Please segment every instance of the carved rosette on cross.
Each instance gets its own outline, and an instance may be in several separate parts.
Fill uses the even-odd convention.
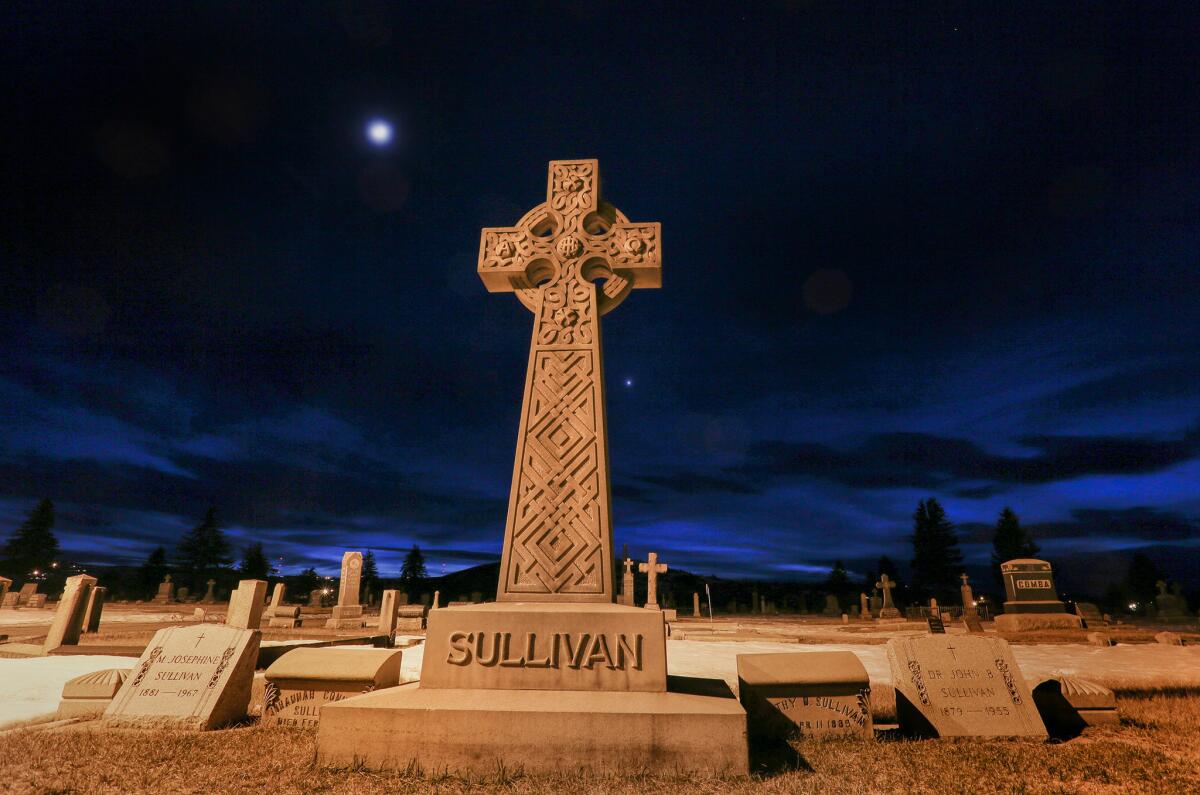
[[[598,165],[596,160],[551,161],[548,172],[546,200],[529,211],[513,226],[482,230],[477,270],[488,292],[513,292],[535,317],[505,536],[498,600],[613,602],[612,534],[599,317],[615,308],[635,288],[661,286],[660,224],[630,223],[623,213],[600,197]]]

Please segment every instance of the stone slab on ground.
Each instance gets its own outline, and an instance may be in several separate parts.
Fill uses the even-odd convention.
[[[867,670],[852,652],[797,652],[739,655],[737,659],[739,699],[747,712],[748,731],[752,737],[787,739],[795,735],[808,736],[850,735],[874,739],[870,697],[871,691]]]
[[[125,681],[132,668],[112,668],[81,675],[67,682],[62,688],[62,697],[57,714],[58,719],[81,717],[98,717],[103,714]]]
[[[159,629],[134,668],[133,672],[104,714],[105,724],[198,729],[213,729],[242,718],[246,713],[261,636],[259,631],[219,625],[202,625]]]
[[[601,770],[706,770],[716,773],[747,775],[748,769],[744,711],[736,699],[677,693],[490,690],[480,699],[481,690],[441,689],[409,684],[351,698],[322,707],[318,739],[318,763],[328,765],[347,765],[360,762],[371,768],[406,768],[411,760],[427,771],[494,773],[501,761],[507,770],[543,771],[590,768]]]
[[[917,638],[898,638],[888,641],[887,652],[896,694],[897,714],[901,730],[916,735],[951,737],[1047,737],[1047,732],[1034,704],[1030,690],[1007,642],[1001,639],[970,636],[931,635]]]
[[[1007,613],[995,617],[995,628],[1001,632],[1022,632],[1055,629],[1083,629],[1083,621],[1079,616],[1067,613]]]
[[[267,669],[262,724],[307,727],[318,727],[320,711],[323,706],[349,697],[398,685],[400,680],[402,654],[401,650],[349,647],[298,648],[281,657]]]
[[[1120,723],[1115,694],[1111,690],[1088,680],[1077,677],[1061,675],[1029,681],[1035,704],[1049,731],[1056,737],[1070,737],[1076,735],[1088,726],[1116,725]]]

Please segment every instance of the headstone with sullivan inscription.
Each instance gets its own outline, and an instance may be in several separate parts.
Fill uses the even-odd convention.
[[[104,714],[105,722],[110,725],[146,726],[206,730],[226,725],[243,717],[246,713],[261,637],[260,631],[212,624],[169,627],[157,632]]]
[[[1006,641],[994,637],[929,635],[920,637],[894,638],[888,641],[887,653],[896,694],[897,714],[901,730],[911,734],[931,736],[978,736],[1047,737],[1047,732],[1033,701],[1031,693]]]
[[[788,739],[797,735],[804,736],[850,735],[873,739],[869,678],[864,666],[853,652],[798,652],[798,653],[737,654],[739,697],[747,712],[748,730],[753,737]]]

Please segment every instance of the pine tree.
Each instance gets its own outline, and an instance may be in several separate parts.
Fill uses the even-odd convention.
[[[994,576],[998,584],[1003,584],[1000,568],[1001,564],[1010,560],[1035,557],[1039,549],[1030,536],[1020,525],[1018,517],[1010,507],[1004,507],[997,520],[993,541],[993,550],[991,558]]]
[[[1163,578],[1161,573],[1147,555],[1143,553],[1137,553],[1132,557],[1127,577],[1129,590],[1136,602],[1143,606],[1148,605],[1154,598],[1157,593],[1157,582]]]
[[[848,574],[841,560],[837,560],[831,570],[826,581],[826,588],[829,593],[842,597],[850,590],[850,582]]]
[[[151,596],[155,595],[158,587],[168,572],[166,551],[162,546],[158,546],[151,552],[146,561],[139,570],[139,582],[140,590],[144,595]]]
[[[418,545],[414,544],[406,556],[401,569],[400,582],[402,589],[406,591],[411,598],[428,575],[425,564],[425,559]]]
[[[362,584],[366,594],[368,594],[367,602],[370,603],[379,593],[378,585],[380,580],[376,559],[372,550],[368,549],[363,557],[363,562],[361,574]]]
[[[230,546],[217,521],[215,508],[209,508],[203,521],[197,526],[184,535],[180,542],[177,552],[178,567],[192,583],[193,587],[198,589],[203,587],[207,579],[214,577],[220,568],[228,566],[231,562]]]
[[[265,555],[262,544],[256,542],[247,546],[244,552],[243,558],[239,566],[239,574],[244,579],[252,579],[267,580],[272,573],[272,569]]]
[[[937,500],[932,497],[919,503],[914,515],[914,531],[912,539],[914,556],[912,563],[914,589],[924,596],[934,596],[948,601],[956,592],[962,559],[953,527]]]
[[[42,572],[49,570],[59,554],[59,543],[52,531],[55,521],[55,514],[52,502],[48,499],[43,499],[34,507],[25,521],[8,540],[4,547],[3,556],[5,567],[15,579],[22,580],[36,570]]]
[[[297,578],[297,585],[300,593],[307,600],[311,591],[321,587],[321,580],[320,576],[312,566],[300,572]]]

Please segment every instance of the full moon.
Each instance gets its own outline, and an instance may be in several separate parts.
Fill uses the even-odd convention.
[[[373,144],[380,147],[388,145],[393,139],[394,131],[391,123],[382,119],[375,119],[368,122],[366,129],[366,134],[369,141]]]

